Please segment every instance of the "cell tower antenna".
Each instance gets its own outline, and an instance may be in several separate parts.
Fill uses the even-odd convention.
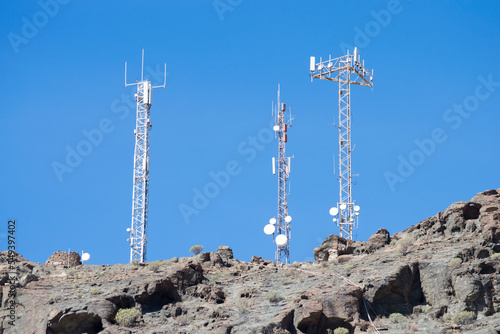
[[[334,216],[333,221],[336,222],[340,229],[340,236],[352,241],[352,230],[358,227],[358,219],[360,207],[354,203],[352,197],[351,150],[351,120],[350,97],[350,88],[351,84],[370,87],[373,89],[373,70],[369,71],[360,60],[357,47],[352,54],[350,54],[348,49],[347,55],[325,61],[315,62],[315,57],[310,57],[310,70],[311,80],[316,79],[334,81],[339,82],[339,171],[338,171],[340,187],[339,195],[340,199],[336,207],[330,208],[330,214]]]
[[[273,114],[275,118],[275,124],[273,128],[278,139],[279,148],[278,153],[278,159],[272,158],[272,169],[274,174],[278,173],[278,204],[277,217],[270,219],[269,223],[264,228],[264,232],[269,235],[273,234],[273,239],[277,246],[276,254],[275,258],[277,263],[287,264],[290,263],[289,244],[291,237],[291,228],[290,224],[292,219],[288,212],[288,204],[287,200],[290,193],[289,180],[291,161],[291,157],[286,157],[285,150],[285,146],[287,142],[287,130],[291,125],[291,115],[287,120],[284,114],[288,111],[285,104],[280,101],[280,87],[278,84],[277,101]]]
[[[144,48],[142,54],[141,81],[129,84],[127,82],[127,63],[125,63],[125,86],[137,85],[137,92],[135,96],[137,103],[135,138],[133,185],[132,217],[131,228],[126,228],[130,235],[128,241],[130,245],[130,262],[138,262],[142,263],[146,261],[148,217],[149,187],[149,132],[151,127],[150,114],[150,110],[152,98],[152,88],[166,87],[166,63],[165,70],[164,84],[159,86],[152,86],[150,79],[144,80],[143,72],[144,66]]]

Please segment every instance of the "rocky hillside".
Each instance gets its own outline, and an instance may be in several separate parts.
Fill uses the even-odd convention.
[[[2,301],[0,333],[76,334],[81,333],[162,333],[219,333],[223,334],[252,333],[298,334],[329,333],[340,334],[351,333],[455,333],[500,334],[500,189],[480,193],[469,201],[456,203],[434,216],[391,236],[386,230],[381,229],[366,242],[349,242],[336,236],[329,236],[314,252],[316,263],[296,263],[279,267],[273,262],[254,257],[250,263],[233,259],[231,248],[221,246],[216,253],[209,252],[186,258],[177,258],[138,265],[134,264],[107,266],[79,265],[72,255],[69,269],[64,264],[65,255],[58,253],[46,264],[32,263],[15,254],[19,281],[12,286],[8,280],[9,260],[7,252],[0,254],[0,283],[2,287]],[[17,292],[16,298],[9,297],[9,291]],[[10,309],[12,300],[16,302],[14,311]]]

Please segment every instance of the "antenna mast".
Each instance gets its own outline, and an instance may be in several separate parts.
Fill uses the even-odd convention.
[[[322,61],[321,57],[319,63],[315,63],[315,57],[310,57],[310,65],[311,81],[314,79],[319,79],[339,82],[339,178],[340,188],[339,195],[340,199],[336,207],[330,208],[330,214],[334,216],[333,221],[336,222],[340,229],[339,236],[352,240],[352,230],[358,227],[359,206],[356,205],[352,199],[351,149],[351,122],[350,99],[350,88],[351,84],[370,87],[373,89],[373,70],[369,71],[361,60],[356,47],[352,55],[347,50],[347,55],[333,59]]]
[[[273,174],[276,174],[276,166],[278,174],[278,204],[277,217],[270,219],[269,224],[265,226],[264,231],[267,234],[273,234],[273,238],[277,245],[276,256],[275,255],[276,263],[282,263],[286,264],[290,263],[289,246],[291,231],[290,223],[292,219],[288,214],[288,207],[287,200],[289,193],[289,176],[290,172],[291,158],[285,156],[285,146],[287,142],[287,129],[291,124],[292,119],[291,116],[287,119],[285,117],[286,110],[286,105],[280,101],[280,88],[278,84],[277,104],[273,113],[275,120],[275,124],[273,129],[278,140],[279,147],[278,152],[278,159],[272,158],[272,165]]]
[[[151,127],[150,116],[150,111],[152,95],[152,88],[166,87],[166,63],[165,70],[164,84],[159,86],[153,86],[148,79],[144,80],[143,76],[144,60],[144,48],[142,54],[141,81],[130,84],[127,83],[127,63],[125,63],[125,86],[137,85],[137,92],[135,96],[137,103],[135,138],[134,165],[133,186],[132,219],[131,228],[126,228],[131,237],[127,240],[130,244],[130,263],[137,261],[141,263],[146,262],[147,238],[148,216],[149,186],[149,132]]]

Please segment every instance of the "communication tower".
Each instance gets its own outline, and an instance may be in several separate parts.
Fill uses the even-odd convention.
[[[288,177],[289,178],[291,162],[291,157],[286,157],[285,150],[285,146],[287,142],[287,130],[291,123],[292,119],[290,109],[287,120],[285,114],[287,111],[285,103],[281,103],[280,98],[280,89],[278,85],[277,104],[272,110],[275,123],[273,129],[278,140],[279,147],[278,152],[278,159],[272,158],[272,170],[274,175],[278,172],[278,204],[277,217],[270,219],[269,223],[264,228],[264,232],[269,235],[273,234],[273,241],[276,242],[277,247],[275,259],[277,263],[282,263],[286,264],[290,263],[289,248],[289,244],[291,236],[291,230],[290,223],[292,219],[288,214],[288,208],[287,199],[290,192]]]
[[[369,71],[361,61],[356,47],[351,55],[348,50],[346,55],[331,60],[331,54],[328,60],[322,61],[321,57],[319,63],[315,63],[315,57],[310,57],[310,69],[311,81],[314,79],[319,79],[339,82],[339,167],[340,199],[336,207],[330,208],[330,214],[334,216],[333,221],[336,222],[340,229],[340,236],[352,240],[352,230],[358,226],[358,219],[360,207],[355,204],[352,198],[352,192],[351,155],[352,151],[351,144],[351,121],[350,98],[350,88],[351,84],[370,87],[373,89],[373,70]]]
[[[149,183],[149,132],[151,127],[150,114],[150,110],[152,99],[152,89],[166,86],[166,63],[165,70],[164,84],[159,86],[153,86],[148,78],[144,80],[144,48],[142,54],[141,80],[135,83],[127,84],[127,63],[125,63],[125,86],[137,85],[137,93],[134,95],[137,102],[135,139],[133,186],[132,219],[131,227],[126,230],[131,233],[128,241],[130,244],[130,262],[137,261],[141,263],[146,261],[148,217]]]

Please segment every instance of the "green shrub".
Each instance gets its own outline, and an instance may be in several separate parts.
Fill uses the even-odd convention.
[[[141,313],[138,309],[134,308],[129,308],[127,309],[120,309],[117,313],[115,317],[115,321],[121,326],[129,327],[133,326],[136,321],[141,315]]]
[[[191,252],[195,255],[199,254],[203,251],[204,247],[200,245],[195,245],[190,248],[190,252]]]
[[[393,313],[389,315],[389,320],[394,323],[403,323],[405,321],[405,317],[400,313]]]
[[[269,301],[270,302],[274,304],[278,303],[284,299],[277,291],[271,291],[267,293],[266,294],[265,296]]]
[[[476,318],[476,314],[472,311],[463,311],[456,314],[452,315],[451,321],[456,324],[458,325],[462,325],[471,324]]]
[[[333,333],[334,334],[349,334],[349,330],[343,327],[338,327],[340,328],[335,329]]]
[[[101,294],[102,292],[101,288],[97,287],[93,287],[95,288],[91,288],[89,292],[90,294],[95,295]]]
[[[460,266],[462,263],[463,262],[461,258],[457,257],[452,259],[451,259],[449,263],[448,262],[448,266],[452,268],[456,268]]]

